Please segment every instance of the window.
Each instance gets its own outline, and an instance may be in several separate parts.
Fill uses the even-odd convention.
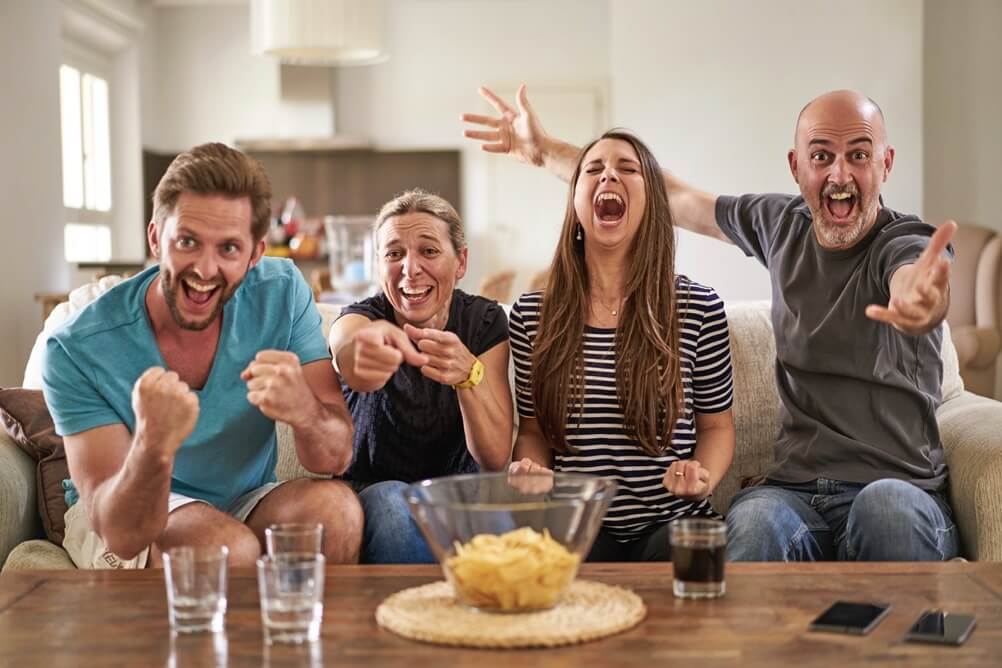
[[[111,214],[112,210],[109,93],[107,79],[73,66],[63,64],[60,69],[60,94],[62,141],[63,195],[67,223],[64,234],[65,256],[69,262],[106,261],[111,258]]]

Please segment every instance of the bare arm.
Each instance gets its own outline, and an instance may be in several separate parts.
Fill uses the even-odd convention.
[[[900,331],[910,335],[921,335],[927,333],[939,325],[945,317],[949,306],[949,282],[951,261],[942,255],[957,229],[955,221],[948,221],[940,227],[930,240],[928,245],[915,263],[901,266],[893,274],[889,283],[890,300],[887,306],[869,305],[865,312],[869,318],[890,324]]]
[[[124,559],[133,558],[157,539],[166,527],[171,477],[176,452],[194,428],[199,412],[198,399],[175,373],[153,368],[143,374],[134,385],[132,402],[136,420],[135,434],[131,436],[125,424],[107,425],[64,437],[64,441],[70,475],[78,491],[92,529],[101,537],[112,552]]]
[[[333,366],[326,360],[319,360],[302,365],[295,354],[287,351],[267,350],[258,353],[254,361],[240,374],[248,386],[248,401],[271,419],[288,423],[294,431],[297,455],[304,468],[315,473],[339,475],[345,471],[351,462],[353,429],[350,415],[345,404]]]
[[[466,129],[463,136],[481,141],[483,150],[492,153],[508,154],[525,163],[544,167],[567,183],[571,179],[581,148],[548,135],[528,100],[526,88],[523,84],[518,91],[514,108],[489,89],[482,87],[478,91],[495,109],[500,116],[493,117],[476,114],[463,114],[461,120],[488,128],[480,130]],[[716,223],[715,207],[717,196],[691,187],[664,169],[662,173],[669,197],[675,224],[684,229],[728,242],[731,242],[720,230]]]
[[[427,357],[418,353],[402,329],[387,321],[379,320],[373,321],[360,314],[348,314],[338,319],[331,328],[329,343],[334,355],[334,366],[348,385],[357,392],[372,392],[381,389],[402,363],[406,362],[416,366],[427,364]]]
[[[676,496],[693,500],[702,500],[709,496],[716,488],[725,475],[732,462],[735,448],[735,432],[732,411],[728,410],[717,413],[703,414],[695,414],[697,440],[692,459],[673,462],[664,476],[663,482],[668,491]]]
[[[462,414],[467,443],[471,453],[481,468],[490,471],[502,471],[509,461],[512,445],[513,410],[508,375],[509,344],[505,340],[478,357],[485,367],[485,376],[481,383],[472,388],[456,390]]]
[[[464,425],[467,445],[474,458],[482,468],[493,471],[503,469],[510,455],[512,426],[512,406],[507,374],[509,347],[507,341],[494,346],[479,357],[485,368],[485,376],[476,387],[456,390]],[[421,374],[434,381],[453,386],[466,381],[477,359],[455,333],[431,328],[418,328],[405,324],[404,333],[415,342],[427,361],[421,368]]]
[[[539,468],[552,469],[553,463],[553,449],[543,434],[536,419],[520,417],[518,432],[514,447],[511,468],[511,472],[533,472]]]

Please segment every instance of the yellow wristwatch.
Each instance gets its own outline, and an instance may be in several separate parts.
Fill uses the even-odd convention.
[[[466,380],[465,380],[452,386],[455,389],[468,389],[477,386],[484,379],[485,368],[483,364],[479,359],[475,358],[473,365]]]

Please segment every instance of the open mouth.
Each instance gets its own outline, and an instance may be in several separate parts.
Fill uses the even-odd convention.
[[[593,203],[593,207],[595,215],[601,222],[612,223],[621,220],[625,212],[625,203],[622,197],[616,193],[610,192],[602,192],[597,195]]]
[[[401,295],[406,303],[413,305],[423,303],[429,298],[433,290],[433,286],[421,287],[401,287],[399,289]]]
[[[180,282],[183,293],[188,301],[197,306],[204,306],[213,300],[217,293],[221,291],[222,285],[218,282],[202,282],[187,276],[182,278]]]
[[[855,194],[847,192],[835,192],[823,197],[823,203],[827,211],[833,222],[840,223],[846,223],[851,221],[857,205],[857,198]]]

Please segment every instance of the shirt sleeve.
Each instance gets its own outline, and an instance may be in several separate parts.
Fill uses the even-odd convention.
[[[380,307],[384,298],[380,295],[376,295],[365,299],[342,308],[338,316],[338,320],[348,314],[361,315],[372,321],[383,319],[389,320],[391,319],[387,314],[385,309]]]
[[[693,397],[693,410],[697,413],[717,413],[730,409],[733,401],[733,375],[728,325],[723,302],[715,292],[711,290],[704,304],[704,311],[696,346],[696,354],[692,377]]]
[[[509,325],[512,356],[514,364],[515,377],[516,403],[519,416],[525,418],[535,418],[532,394],[531,361],[532,343],[525,326],[522,300],[518,299],[512,308]]]
[[[289,351],[295,353],[299,358],[301,364],[332,358],[323,333],[322,318],[313,300],[312,292],[297,269],[294,273],[292,288],[292,303],[293,319],[292,334],[290,338]]]
[[[771,251],[779,232],[784,211],[787,206],[793,199],[791,195],[771,194],[747,194],[739,197],[718,196],[715,209],[716,221],[721,231],[748,256],[754,256],[763,264],[768,266]]]
[[[491,302],[487,306],[483,315],[480,331],[475,346],[469,351],[477,357],[502,342],[509,339],[509,325],[503,309],[497,303]]]
[[[114,424],[125,424],[125,420],[112,407],[98,390],[96,385],[74,361],[62,343],[55,337],[49,337],[46,344],[42,376],[43,394],[53,420],[57,434],[61,436],[71,435],[102,426]]]
[[[902,266],[915,263],[927,246],[936,228],[930,224],[916,221],[895,224],[895,229],[886,231],[887,238],[881,245],[875,256],[875,261],[871,266],[871,278],[878,283],[879,288],[886,299],[890,298],[890,281],[896,270]],[[952,260],[955,254],[951,244],[943,254]]]

